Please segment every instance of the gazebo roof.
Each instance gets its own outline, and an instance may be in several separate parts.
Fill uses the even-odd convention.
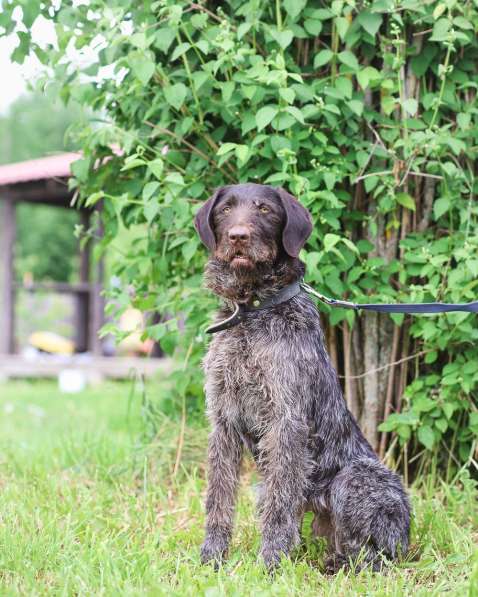
[[[70,168],[72,163],[80,158],[82,154],[70,152],[31,160],[8,164],[0,166],[0,186],[11,185],[27,182],[56,178],[63,178],[68,177],[72,174]]]
[[[71,206],[71,201],[74,195],[73,191],[68,188],[68,179],[71,175],[71,164],[82,157],[80,153],[69,152],[0,166],[0,202],[9,198],[16,202],[26,202],[48,204],[67,208]]]

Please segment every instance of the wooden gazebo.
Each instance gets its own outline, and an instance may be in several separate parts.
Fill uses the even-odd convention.
[[[72,205],[73,194],[68,188],[71,164],[82,156],[75,153],[65,153],[49,157],[0,166],[0,382],[11,377],[54,377],[66,368],[79,370],[91,381],[105,377],[124,378],[133,374],[147,376],[171,370],[170,359],[131,357],[102,357],[102,347],[98,333],[104,321],[104,303],[102,295],[103,263],[100,259],[92,268],[90,256],[91,247],[88,243],[80,254],[80,265],[79,280],[76,284],[35,282],[31,283],[16,283],[14,273],[16,216],[16,206],[21,202],[50,205],[65,209],[78,209]],[[81,354],[59,359],[46,358],[28,359],[18,355],[15,338],[15,316],[16,294],[20,289],[58,293],[69,293],[75,297],[76,319],[75,323],[76,335],[75,342],[76,352],[82,353],[87,352],[93,356],[85,359]],[[91,210],[79,209],[81,224],[88,228],[92,214]],[[52,229],[52,243],[56,233]],[[32,228],[36,225],[32,218]]]
[[[19,288],[14,276],[14,252],[16,232],[16,206],[21,202],[50,205],[65,209],[72,208],[71,204],[73,195],[67,184],[71,164],[82,156],[75,153],[65,153],[48,157],[0,166],[0,354],[14,354],[16,350],[15,333],[15,296]],[[93,271],[90,265],[90,243],[81,251],[80,262],[79,282],[74,284],[64,283],[48,283],[36,282],[19,286],[31,292],[44,291],[73,294],[75,298],[76,312],[76,332],[75,345],[78,352],[88,351],[96,355],[101,355],[101,344],[98,336],[98,332],[103,323],[104,304],[101,294],[103,271],[103,265],[101,261],[96,264]],[[81,223],[88,228],[91,214],[90,210],[80,209]],[[56,232],[52,229],[52,243]],[[32,218],[32,229],[36,224]]]

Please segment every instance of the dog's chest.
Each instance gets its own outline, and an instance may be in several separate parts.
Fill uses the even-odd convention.
[[[274,393],[272,374],[273,366],[270,353],[267,349],[271,340],[253,333],[234,333],[221,338],[221,342],[213,343],[206,360],[206,384],[212,391],[208,392],[208,408],[220,413],[243,431],[258,437],[268,428],[273,409]]]

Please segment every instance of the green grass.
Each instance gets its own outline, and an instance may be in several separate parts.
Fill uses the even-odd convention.
[[[426,481],[412,491],[414,514],[411,558],[383,574],[361,573],[357,575],[340,573],[333,578],[320,573],[324,545],[312,539],[304,527],[304,545],[271,577],[264,570],[257,558],[260,542],[254,511],[254,471],[250,463],[246,463],[239,500],[237,524],[228,562],[217,572],[199,564],[199,547],[202,540],[206,431],[204,422],[186,425],[181,443],[181,423],[151,412],[140,391],[132,394],[129,384],[107,384],[74,396],[60,395],[54,383],[10,383],[0,387],[0,594],[123,595],[347,595],[478,595],[478,549],[477,493],[474,485],[465,475],[454,487]],[[155,386],[148,389],[148,398],[154,400]],[[157,428],[153,436],[152,418]]]

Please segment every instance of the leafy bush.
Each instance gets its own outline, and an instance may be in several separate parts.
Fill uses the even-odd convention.
[[[203,324],[210,319],[214,301],[201,288],[201,271],[205,256],[192,227],[192,215],[215,186],[245,180],[287,186],[311,211],[316,226],[303,257],[307,265],[307,280],[324,293],[360,301],[470,301],[476,297],[478,237],[475,170],[477,139],[477,42],[478,10],[474,2],[394,0],[314,2],[308,0],[204,2],[93,0],[78,6],[13,2],[7,5],[1,23],[10,30],[9,12],[21,5],[26,29],[14,54],[19,61],[29,51],[54,68],[65,101],[72,98],[104,115],[101,126],[82,131],[85,157],[74,165],[75,182],[88,206],[103,201],[105,245],[115,247],[115,239],[126,228],[133,230],[131,243],[121,249],[116,270],[130,285],[118,302],[169,315],[147,330],[170,353],[180,350],[186,363],[176,380],[176,395],[188,400],[201,395],[197,364],[204,349]],[[327,336],[332,357],[343,374],[346,401],[372,443],[383,455],[387,446],[405,446],[404,459],[423,448],[436,453],[443,463],[472,463],[477,443],[477,329],[475,316],[458,313],[410,319],[369,314],[356,318],[354,312],[337,309],[328,315]],[[59,47],[42,50],[30,38],[29,28],[39,12],[55,23]],[[94,46],[97,57],[86,63],[65,52],[73,45],[80,54]]]

